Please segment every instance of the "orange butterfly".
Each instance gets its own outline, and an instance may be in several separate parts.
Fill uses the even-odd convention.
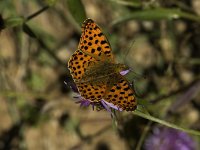
[[[123,110],[132,111],[136,109],[137,103],[135,97],[134,92],[127,80],[119,73],[128,69],[125,65],[115,63],[113,55],[111,52],[111,48],[109,43],[102,31],[95,22],[91,19],[86,19],[82,26],[82,33],[78,47],[78,48],[71,57],[68,63],[68,67],[73,78],[74,82],[75,82],[82,97],[88,100],[92,103],[99,103],[102,99],[107,102],[112,104],[118,108]]]

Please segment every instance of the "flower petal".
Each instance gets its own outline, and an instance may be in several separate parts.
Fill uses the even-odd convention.
[[[123,70],[125,71],[121,71],[120,74],[123,76],[127,74],[130,70]]]
[[[101,104],[106,104],[106,106],[108,106],[116,110],[121,111],[122,111],[122,108],[119,107],[114,105],[114,104],[108,102],[102,99],[101,102],[104,102]]]
[[[148,137],[145,142],[145,150],[159,149],[160,150],[195,150],[196,148],[196,144],[194,140],[187,134],[181,131],[170,128],[162,127],[155,127],[153,130],[153,134]]]

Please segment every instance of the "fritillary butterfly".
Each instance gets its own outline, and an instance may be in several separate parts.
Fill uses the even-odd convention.
[[[111,48],[109,43],[102,31],[95,22],[91,19],[86,19],[82,26],[82,33],[78,47],[78,48],[71,57],[68,63],[68,67],[73,78],[75,82],[82,97],[89,100],[94,103],[99,103],[101,99],[103,99],[108,102],[113,104],[118,107],[122,109],[122,110],[131,111],[135,110],[137,105],[133,90],[130,86],[128,82],[119,72],[128,69],[125,65],[115,63],[113,55],[111,52]]]

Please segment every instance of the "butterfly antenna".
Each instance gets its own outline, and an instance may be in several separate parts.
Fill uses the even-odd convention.
[[[126,59],[130,51],[133,46],[133,45],[135,42],[135,40],[133,40],[132,39],[131,44],[130,43],[128,48],[126,48],[125,53],[124,55],[123,53],[123,62],[125,62],[125,64],[128,64],[128,62],[126,62]]]
[[[129,70],[130,73],[134,75],[133,76],[137,79],[147,79],[147,77],[146,76],[139,73],[136,73],[133,68],[130,67]]]

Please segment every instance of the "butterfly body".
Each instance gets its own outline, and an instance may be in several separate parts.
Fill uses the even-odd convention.
[[[83,75],[81,80],[79,81],[82,82],[91,82],[97,80],[106,80],[106,79],[111,77],[115,74],[128,69],[124,64],[116,64],[112,62],[106,61],[99,61],[94,64],[89,66],[85,71],[84,75]]]
[[[104,35],[99,27],[95,24],[93,20],[89,19],[86,19],[82,27],[82,33],[79,44],[78,48],[71,57],[68,63],[68,67],[73,78],[82,97],[89,100],[93,103],[99,103],[103,99],[108,102],[111,103],[124,110],[131,111],[136,110],[136,102],[133,89],[130,86],[128,82],[119,72],[129,69],[123,64],[119,64],[115,63],[113,53],[112,55],[110,45],[107,39]]]

